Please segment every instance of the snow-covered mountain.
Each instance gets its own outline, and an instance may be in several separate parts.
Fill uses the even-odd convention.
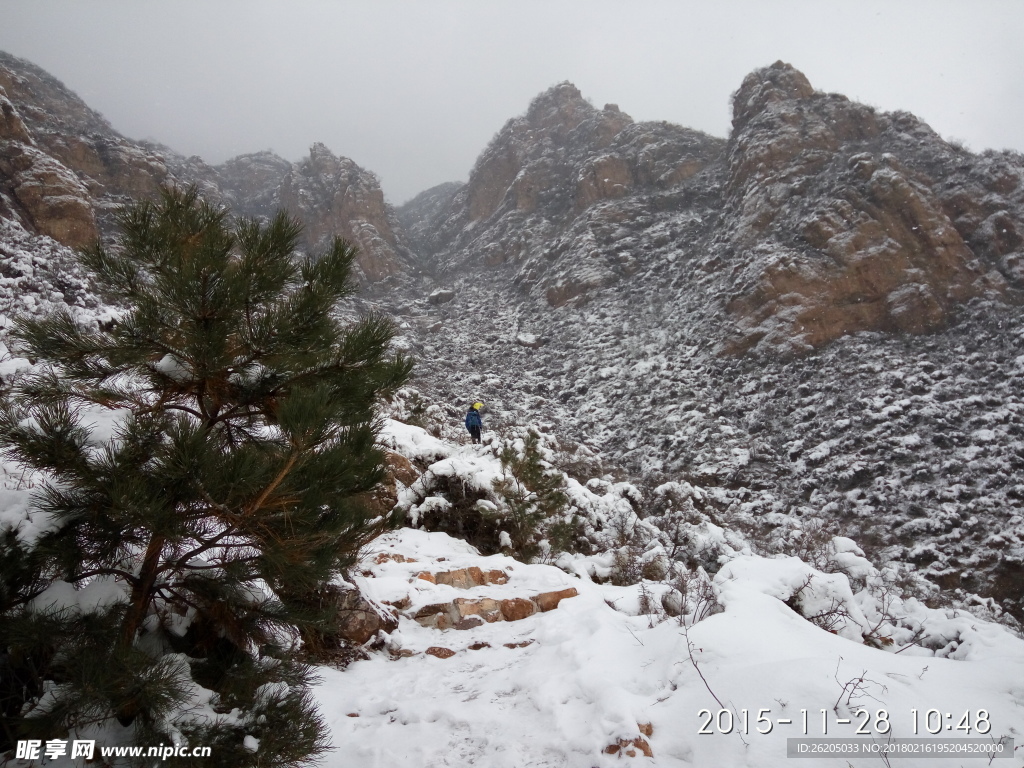
[[[489,402],[496,423],[547,421],[557,432],[591,446],[642,484],[684,480],[711,491],[707,507],[720,519],[783,542],[783,532],[808,520],[855,537],[875,558],[913,563],[954,596],[982,595],[1021,620],[1023,520],[1015,476],[1021,467],[1019,261],[1024,227],[1024,159],[1012,152],[972,154],[943,140],[910,114],[881,112],[814,89],[798,71],[779,63],[749,75],[735,96],[734,132],[727,143],[671,125],[634,123],[614,106],[596,110],[568,83],[540,95],[523,116],[510,121],[485,151],[463,189],[443,191],[447,204],[418,207],[434,224],[415,230],[434,278],[418,301],[391,304],[407,321],[408,342],[421,360],[422,389],[457,417],[458,406],[479,399]]]
[[[376,285],[396,274],[417,271],[393,209],[385,202],[378,178],[346,157],[337,157],[321,143],[313,143],[309,157],[294,164],[267,151],[236,157],[219,166],[210,166],[197,157],[182,157],[166,146],[131,141],[117,133],[108,122],[49,74],[27,62],[0,51],[0,219],[14,221],[28,231],[76,248],[113,231],[112,212],[128,199],[152,197],[166,184],[195,184],[211,199],[222,201],[240,215],[268,216],[284,206],[304,222],[306,247],[321,248],[334,236],[343,236],[361,249],[356,271],[364,287]]]
[[[393,404],[384,440],[393,452],[395,481],[386,502],[403,510],[409,527],[379,540],[352,577],[355,587],[389,620],[368,632],[364,660],[326,676],[318,695],[334,732],[336,765],[610,765],[632,752],[659,765],[781,765],[803,710],[832,727],[846,712],[888,709],[896,737],[912,736],[911,711],[968,714],[973,735],[1021,737],[1024,594],[1024,324],[1024,158],[1013,152],[970,153],[905,113],[884,113],[814,89],[792,66],[778,63],[748,75],[734,97],[733,133],[726,141],[671,124],[635,122],[615,104],[596,109],[568,82],[542,93],[486,146],[468,180],[428,190],[397,210],[389,207],[373,174],[318,144],[297,164],[264,151],[215,166],[125,138],[44,71],[0,53],[0,313],[38,313],[63,304],[88,321],[106,322],[112,309],[92,291],[70,248],[111,233],[112,211],[127,198],[151,195],[164,183],[192,183],[241,214],[264,217],[283,204],[305,222],[309,247],[340,234],[360,244],[361,306],[385,310],[402,326],[401,345],[418,359],[416,387]],[[509,475],[500,448],[523,450],[531,433],[539,442],[545,469],[563,480],[568,504],[546,525],[532,563],[512,560],[509,500],[494,489]],[[719,734],[720,709],[755,719],[769,708],[773,733]],[[25,525],[28,490],[8,467],[4,525]],[[461,416],[475,400],[484,400],[485,446],[464,445]],[[30,364],[3,346],[0,377]],[[578,594],[542,611],[537,596],[569,589]],[[447,575],[502,571],[504,582]],[[712,713],[711,736],[700,734],[702,708]],[[475,514],[460,530],[450,510]],[[984,709],[992,730],[975,730]]]

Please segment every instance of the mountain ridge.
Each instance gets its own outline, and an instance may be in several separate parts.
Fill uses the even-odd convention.
[[[468,402],[486,401],[489,429],[535,422],[596,450],[647,489],[681,479],[699,490],[704,510],[739,530],[757,531],[786,552],[791,531],[826,525],[854,535],[874,559],[909,564],[960,600],[979,595],[1024,620],[1024,493],[1013,478],[1024,466],[1024,401],[1020,393],[1024,324],[1018,292],[1024,287],[1024,158],[1012,152],[974,154],[947,142],[907,113],[881,113],[834,94],[818,93],[796,69],[779,62],[748,75],[735,96],[735,133],[726,141],[666,123],[636,122],[614,105],[596,109],[568,82],[552,87],[506,124],[483,152],[467,182],[436,186],[396,210],[387,205],[374,176],[319,144],[297,165],[265,152],[241,156],[218,166],[126,141],[84,113],[75,119],[95,132],[64,135],[42,96],[6,96],[0,140],[0,216],[7,222],[0,255],[12,305],[38,294],[38,308],[90,299],[80,280],[45,273],[74,257],[30,259],[32,252],[52,254],[62,233],[45,222],[82,224],[62,237],[71,246],[109,228],[110,214],[132,189],[155,191],[164,181],[189,182],[243,214],[261,216],[285,202],[301,215],[314,242],[339,233],[360,242],[364,305],[389,312],[401,325],[400,345],[422,361],[417,385],[439,419],[457,421]],[[44,96],[56,86],[39,78]]]

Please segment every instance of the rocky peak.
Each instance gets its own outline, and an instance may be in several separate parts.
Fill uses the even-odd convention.
[[[292,163],[269,151],[238,155],[215,168],[218,184],[226,200],[234,211],[251,216],[271,216],[279,206],[279,189],[284,179],[292,169]]]
[[[362,168],[350,159],[334,155],[323,143],[317,143],[312,146],[308,157],[293,166],[281,179],[279,191],[280,205],[301,218],[305,226],[304,236],[309,247],[324,248],[334,236],[343,237],[359,248],[356,266],[364,282],[374,283],[408,269],[410,254],[396,233],[399,223],[396,213],[386,202],[378,179],[375,174]]]
[[[344,237],[360,248],[356,271],[365,283],[372,283],[408,269],[412,258],[395,229],[400,225],[394,211],[386,204],[378,179],[347,158],[337,157],[323,144],[314,144],[307,159],[296,165],[267,151],[244,155],[212,167],[197,157],[182,157],[166,147],[131,141],[118,134],[108,122],[58,81],[34,65],[0,51],[0,218],[11,218],[32,234],[49,236],[68,246],[87,245],[113,226],[112,213],[129,198],[155,197],[163,184],[196,184],[209,199],[221,201],[238,214],[265,218],[284,206],[303,221],[309,247],[322,247],[335,235]]]
[[[733,96],[733,130],[739,130],[755,115],[761,112],[769,105],[775,102],[809,98],[815,91],[806,77],[790,64],[778,60],[773,65],[756,70],[745,77],[739,89]]]
[[[30,62],[0,51],[0,85],[12,101],[18,105],[22,116],[30,130],[37,133],[55,131],[80,134],[101,134],[111,136],[118,136],[105,118],[90,107],[56,78]]]
[[[632,270],[633,257],[617,254],[607,263],[587,263],[585,279],[570,268],[563,274],[549,269],[552,265],[554,240],[568,229],[580,229],[576,245],[593,254],[593,227],[619,229],[618,223],[637,214],[618,209],[620,200],[627,208],[641,198],[646,208],[649,196],[663,194],[691,178],[721,155],[725,142],[669,123],[637,123],[615,104],[594,108],[571,83],[561,83],[536,97],[522,116],[509,120],[480,156],[465,187],[453,193],[445,211],[429,214],[436,224],[430,228],[412,219],[406,225],[417,230],[417,240],[438,256],[438,267],[462,272],[466,261],[493,267],[508,264],[520,269],[515,281],[522,286],[538,285],[556,306],[596,286],[612,282]],[[426,207],[416,206],[415,210],[427,214]]]
[[[737,352],[758,344],[807,350],[858,330],[922,333],[947,325],[957,308],[972,298],[1000,298],[1007,291],[1007,269],[986,256],[986,246],[971,247],[963,238],[983,211],[957,224],[943,198],[968,182],[964,171],[978,161],[946,143],[921,121],[903,113],[883,114],[838,95],[815,92],[805,77],[789,65],[778,62],[747,77],[734,99],[734,130],[729,143],[728,257],[735,264],[728,312],[737,320],[738,334],[728,347]],[[1015,204],[1006,200],[993,208],[1013,209]],[[960,198],[960,210],[972,207]]]
[[[585,100],[577,87],[567,80],[550,88],[533,99],[526,112],[525,121],[532,129],[543,131],[546,135],[565,136],[585,120],[593,116],[596,110],[590,103]]]

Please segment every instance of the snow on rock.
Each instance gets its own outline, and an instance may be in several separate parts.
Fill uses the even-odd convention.
[[[384,446],[393,450],[411,460],[431,462],[450,456],[453,446],[432,436],[424,429],[392,419],[386,419],[379,435],[379,442]]]

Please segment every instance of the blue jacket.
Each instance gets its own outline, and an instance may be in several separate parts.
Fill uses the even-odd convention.
[[[480,414],[478,410],[471,407],[466,416],[465,423],[467,429],[474,426],[478,427],[482,427],[482,422]]]

